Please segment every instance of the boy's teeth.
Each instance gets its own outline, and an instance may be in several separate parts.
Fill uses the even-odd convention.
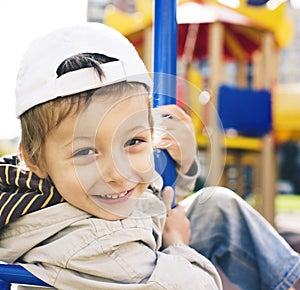
[[[101,195],[102,198],[112,199],[115,199],[123,197],[127,194],[128,191],[127,191],[117,194],[115,194],[111,195],[113,194]]]

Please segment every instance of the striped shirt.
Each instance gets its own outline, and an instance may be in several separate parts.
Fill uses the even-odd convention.
[[[54,186],[49,178],[41,179],[31,171],[20,165],[20,161],[16,155],[0,157],[0,228],[24,215],[62,202],[64,202],[64,200]]]

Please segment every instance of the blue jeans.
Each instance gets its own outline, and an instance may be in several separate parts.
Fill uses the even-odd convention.
[[[191,223],[192,232],[190,246],[206,257],[227,276],[229,280],[243,290],[257,290],[262,289],[269,290],[273,289],[280,290],[289,289],[300,277],[300,257],[275,230],[271,225],[239,196],[228,189],[220,187],[209,187],[203,189],[181,202],[181,205],[185,207]]]

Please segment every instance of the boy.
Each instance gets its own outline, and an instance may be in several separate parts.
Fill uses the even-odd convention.
[[[4,223],[8,224],[1,234],[1,247],[5,250],[0,259],[7,262],[18,262],[48,284],[60,289],[180,289],[189,285],[190,289],[221,289],[218,273],[209,261],[188,246],[190,231],[183,209],[179,207],[170,213],[163,239],[162,235],[166,214],[165,206],[147,187],[156,180],[153,167],[151,101],[149,92],[151,83],[148,73],[133,47],[123,36],[107,26],[95,23],[82,26],[63,29],[36,41],[25,56],[19,72],[17,91],[17,113],[21,120],[22,134],[20,145],[21,156],[30,171],[18,167],[7,167],[5,186],[9,187],[12,178],[15,185],[23,186],[7,197],[7,203],[2,206],[2,211],[8,210]],[[14,221],[18,212],[22,214],[32,212]],[[11,202],[17,195],[19,201]]]
[[[244,289],[288,289],[300,276],[299,257],[255,211],[230,191],[222,188],[207,188],[184,200],[181,205],[171,210],[152,194],[160,190],[159,179],[153,170],[152,147],[152,119],[150,111],[149,88],[151,84],[147,72],[132,46],[119,34],[106,26],[98,24],[89,25],[63,29],[36,41],[23,58],[17,82],[17,115],[21,118],[22,132],[20,151],[27,168],[22,168],[17,158],[3,158],[1,169],[1,223],[6,225],[2,228],[0,243],[0,260],[11,263],[18,262],[39,278],[59,289],[220,289],[220,280],[214,268],[204,256],[220,267],[231,280]],[[173,125],[171,144],[167,148],[178,164],[177,193],[188,192],[197,172],[197,165],[193,160],[194,142],[187,116],[175,106],[167,106],[163,109],[173,117],[163,121],[168,130]],[[185,128],[191,142],[181,142],[186,140],[177,130],[180,124]],[[165,200],[170,192],[167,187],[163,193]],[[183,206],[189,219],[184,215]]]

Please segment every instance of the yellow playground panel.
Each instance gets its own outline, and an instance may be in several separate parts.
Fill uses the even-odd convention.
[[[300,139],[300,84],[294,83],[296,84],[281,84],[274,87],[273,94],[273,120],[274,132],[276,136],[276,140],[280,143],[290,140],[299,141]]]

